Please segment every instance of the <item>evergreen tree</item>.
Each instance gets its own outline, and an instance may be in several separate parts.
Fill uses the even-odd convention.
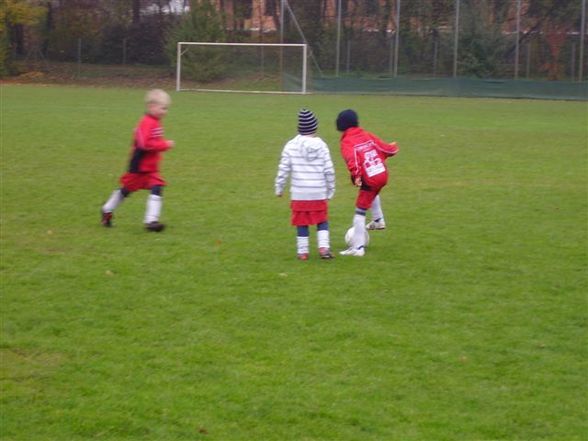
[[[177,26],[171,28],[167,40],[167,52],[175,67],[177,55],[177,43],[181,41],[186,42],[225,42],[225,34],[222,16],[210,0],[192,0],[190,12],[183,16]],[[223,53],[214,47],[206,48],[200,47],[196,50],[187,51],[182,58],[182,70],[184,78],[205,82],[221,78],[224,71]]]

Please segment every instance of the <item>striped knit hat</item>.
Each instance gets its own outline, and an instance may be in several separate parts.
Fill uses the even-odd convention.
[[[318,121],[316,117],[313,112],[304,108],[299,111],[298,116],[298,131],[300,135],[310,135],[316,133],[318,128]]]

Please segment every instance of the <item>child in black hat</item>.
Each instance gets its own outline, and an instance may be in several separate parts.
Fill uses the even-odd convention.
[[[366,227],[371,230],[380,230],[385,228],[385,224],[379,194],[382,188],[388,183],[388,171],[386,165],[386,159],[397,154],[399,149],[395,142],[389,144],[384,142],[374,135],[359,127],[358,115],[354,110],[348,109],[339,113],[336,122],[337,130],[343,132],[340,140],[341,152],[351,176],[352,183],[359,188],[353,222],[354,231],[351,246],[340,254],[360,257],[365,254],[365,246],[366,228],[365,219],[367,210],[372,209],[373,220]]]

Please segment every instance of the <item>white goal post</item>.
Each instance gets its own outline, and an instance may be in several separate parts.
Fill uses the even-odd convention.
[[[176,74],[176,91],[237,92],[307,94],[307,64],[308,48],[307,44],[251,43],[184,42],[177,42]],[[293,90],[284,90],[285,65],[289,68],[293,79]],[[235,79],[235,72],[242,72],[241,78]],[[268,80],[271,76],[273,83]]]

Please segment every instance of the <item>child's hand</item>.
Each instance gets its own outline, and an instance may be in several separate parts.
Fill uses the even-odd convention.
[[[168,140],[168,148],[173,148],[175,144],[175,142],[171,140]]]
[[[358,187],[361,187],[362,183],[361,177],[356,177],[354,181],[354,185]]]

